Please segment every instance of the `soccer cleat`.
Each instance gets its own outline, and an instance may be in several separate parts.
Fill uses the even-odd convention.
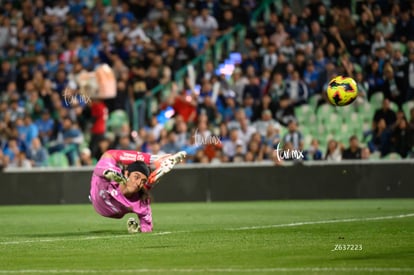
[[[187,155],[185,151],[181,151],[173,155],[166,155],[161,157],[154,162],[155,167],[156,167],[154,171],[150,174],[147,185],[148,190],[151,186],[158,182],[161,177],[171,171],[175,165],[183,161],[186,156]]]
[[[106,169],[108,170],[105,170],[103,174],[104,174],[105,178],[109,179],[110,180],[114,181],[121,184],[126,184],[127,180],[127,178],[120,173],[116,171],[111,169]]]
[[[140,227],[136,219],[131,217],[131,218],[128,219],[127,224],[128,233],[136,233],[140,232]]]

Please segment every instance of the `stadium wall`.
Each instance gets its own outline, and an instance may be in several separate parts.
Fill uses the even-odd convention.
[[[165,176],[153,191],[154,202],[215,201],[271,200],[286,199],[323,199],[346,198],[414,198],[414,161],[405,161],[353,162],[337,164],[322,162],[316,162],[284,166],[240,164],[201,165],[191,164],[181,166]],[[52,169],[10,170],[1,173],[1,180],[0,205],[27,204],[43,204],[88,203],[89,185],[92,167],[66,169]]]

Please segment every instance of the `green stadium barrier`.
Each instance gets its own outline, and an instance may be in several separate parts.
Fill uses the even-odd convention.
[[[271,164],[221,164],[215,165],[189,164],[180,166],[164,176],[152,191],[153,202],[222,201],[236,201],[300,199],[375,198],[414,198],[414,186],[412,182],[413,160],[397,160],[391,155],[388,160],[343,161],[338,163],[319,161],[306,162],[300,165],[275,166]],[[0,194],[0,205],[17,204],[50,204],[73,203],[89,203],[88,198],[93,167],[77,168],[72,167],[65,169],[54,168],[46,169],[41,168],[28,170],[20,169],[0,173],[2,179],[5,183]]]

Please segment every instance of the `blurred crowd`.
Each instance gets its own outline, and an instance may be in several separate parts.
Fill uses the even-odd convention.
[[[320,160],[363,159],[376,152],[384,156],[393,151],[405,158],[410,155],[413,142],[414,117],[406,118],[403,112],[394,112],[388,107],[390,100],[400,107],[414,98],[414,5],[409,1],[358,1],[354,14],[349,1],[287,1],[304,6],[295,9],[287,2],[278,7],[271,4],[268,17],[262,16],[252,25],[252,13],[262,1],[246,0],[171,1],[166,0],[92,1],[81,0],[57,1],[46,0],[24,1],[2,0],[0,7],[0,166],[21,167],[49,166],[51,156],[62,153],[70,166],[91,165],[109,148],[137,150],[154,154],[172,153],[182,149],[188,152],[188,162],[214,163],[267,161],[277,163],[298,158]],[[357,79],[360,95],[357,104],[368,101],[374,93],[382,93],[386,100],[372,119],[372,129],[365,133],[365,141],[353,135],[345,146],[332,139],[327,149],[320,147],[316,137],[306,149],[294,109],[314,97],[319,97],[319,104],[324,104],[323,92],[329,79],[338,74],[348,75]],[[183,89],[174,84],[171,93],[164,97],[158,96],[157,109],[150,116],[142,115],[138,130],[133,128],[133,102],[151,96],[151,89],[170,82],[174,73],[210,47],[239,23],[248,30],[243,41],[238,41],[235,50],[243,57],[230,78],[216,73],[215,62],[208,61],[198,71],[196,82],[201,87],[197,91],[188,78]],[[106,62],[113,68],[117,81],[117,97],[109,100],[67,99],[65,90],[83,70],[89,71]],[[108,117],[121,109],[129,118],[118,130],[109,132],[107,125]],[[160,119],[160,114],[171,108],[175,114],[166,121]]]

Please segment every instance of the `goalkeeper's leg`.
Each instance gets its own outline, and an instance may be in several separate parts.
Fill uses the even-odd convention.
[[[161,156],[158,160],[154,161],[155,169],[150,175],[146,186],[149,190],[153,185],[158,182],[161,177],[169,172],[173,169],[175,165],[183,161],[186,156],[186,152],[185,151],[181,151],[173,155],[169,155]]]

